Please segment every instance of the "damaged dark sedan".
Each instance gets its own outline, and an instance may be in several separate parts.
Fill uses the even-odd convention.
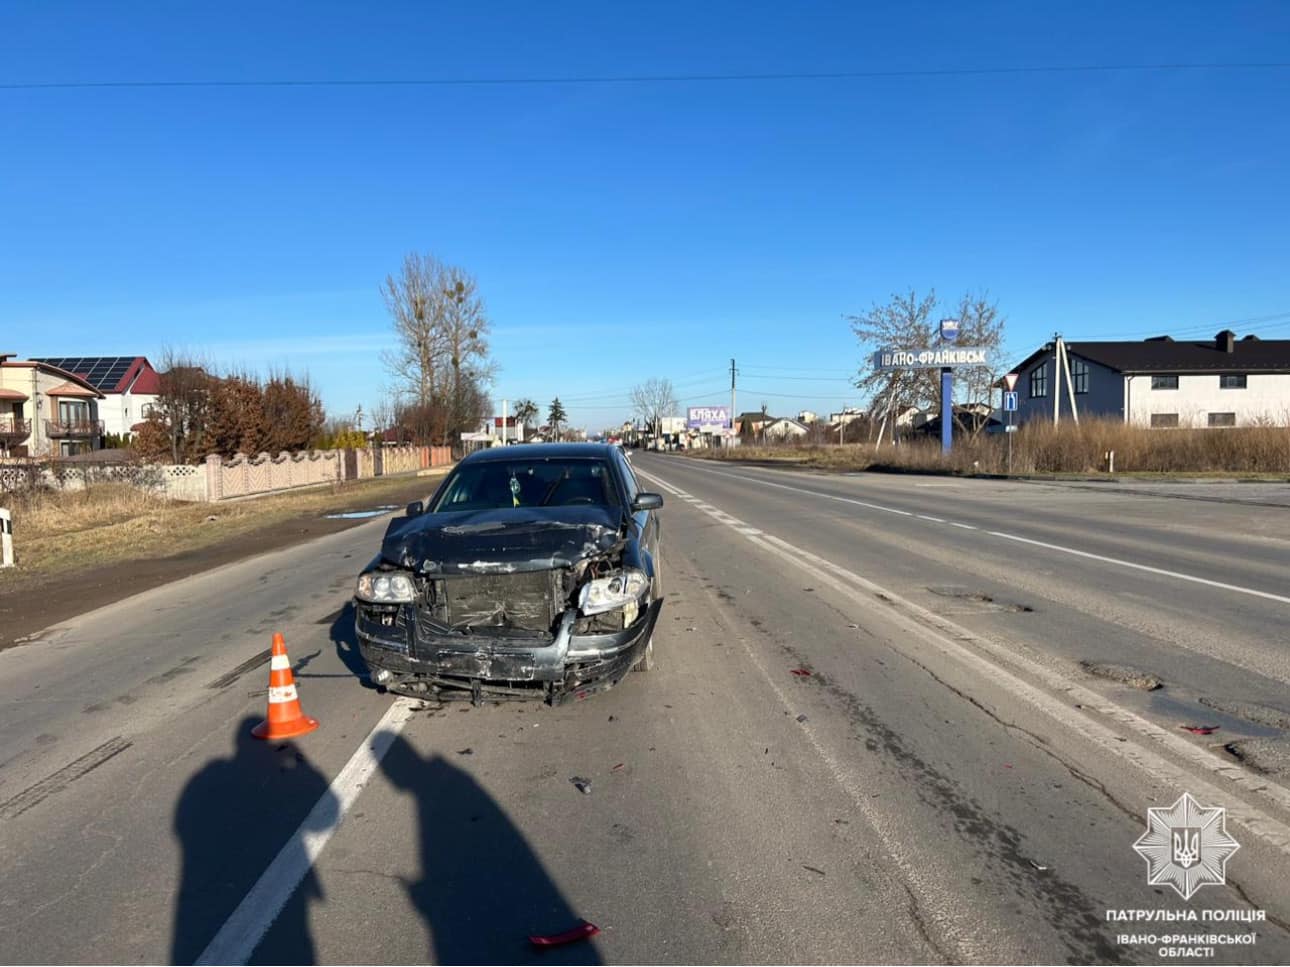
[[[555,704],[613,687],[633,668],[646,671],[654,660],[652,635],[662,603],[658,550],[660,494],[641,491],[634,473],[617,446],[590,444],[538,444],[492,448],[466,456],[445,480],[427,506],[416,503],[388,526],[380,553],[359,576],[355,600],[357,637],[373,682],[399,694],[472,699],[531,698]]]

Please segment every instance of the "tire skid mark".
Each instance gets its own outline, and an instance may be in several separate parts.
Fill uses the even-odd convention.
[[[131,747],[132,742],[118,735],[111,739],[4,802],[0,804],[0,819],[11,820],[27,811]]]

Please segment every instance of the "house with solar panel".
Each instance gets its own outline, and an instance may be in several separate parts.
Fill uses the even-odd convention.
[[[35,360],[78,375],[94,387],[102,396],[97,406],[98,418],[103,423],[103,433],[128,438],[136,426],[148,417],[151,406],[156,402],[160,389],[160,377],[145,356],[115,357],[43,357]]]
[[[104,424],[98,409],[106,396],[84,377],[44,361],[15,359],[13,354],[0,353],[0,456],[71,456],[103,447]]]

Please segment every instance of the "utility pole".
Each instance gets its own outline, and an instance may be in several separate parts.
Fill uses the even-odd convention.
[[[734,358],[731,358],[730,363],[731,387],[730,422],[730,432],[729,443],[733,446],[736,430],[737,411],[736,408],[736,362]]]

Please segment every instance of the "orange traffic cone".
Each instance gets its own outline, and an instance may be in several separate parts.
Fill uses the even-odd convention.
[[[285,739],[309,733],[318,728],[320,722],[303,714],[294,682],[293,674],[282,634],[275,633],[272,640],[267,719],[252,730],[252,735],[261,739],[272,740]]]

